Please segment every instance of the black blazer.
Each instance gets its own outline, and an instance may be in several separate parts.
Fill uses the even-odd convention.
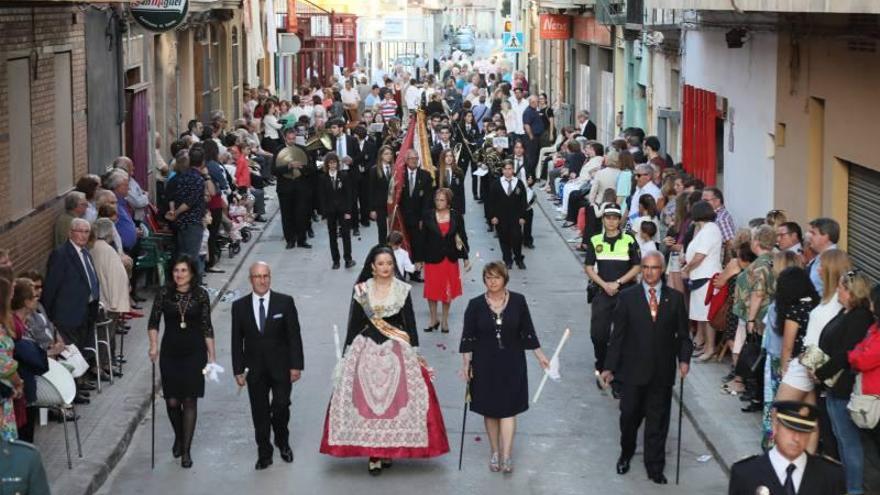
[[[357,157],[353,159],[352,171],[357,170],[359,180],[363,180],[370,169],[375,163],[377,159],[378,146],[373,138],[368,136],[363,143],[363,147],[362,150],[356,138],[354,146],[359,150]]]
[[[462,216],[454,210],[450,210],[450,226],[446,236],[442,235],[436,217],[435,210],[429,210],[424,213],[422,233],[424,241],[424,262],[429,263],[438,263],[445,259],[455,262],[459,259],[468,259],[469,244]],[[464,250],[458,251],[455,239],[457,234],[464,245]]]
[[[266,313],[266,320],[264,332],[260,333],[253,309],[251,292],[235,301],[232,306],[232,346],[231,351],[234,376],[243,374],[246,367],[252,372],[266,370],[279,373],[293,369],[304,370],[303,350],[296,306],[293,297],[270,290],[270,298]]]
[[[431,154],[433,165],[439,169],[439,159],[440,155],[443,150],[442,144],[438,143],[431,146]],[[449,149],[454,151],[455,143],[450,139],[449,145]]]
[[[331,180],[329,173],[324,172],[319,175],[318,194],[322,213],[326,215],[334,213],[350,214],[352,210],[354,194],[354,187],[351,174],[345,171],[337,171],[335,180]]]
[[[774,470],[768,453],[747,458],[732,465],[728,491],[728,495],[755,495],[759,487],[766,487],[772,495],[784,494],[785,490]],[[834,462],[821,457],[814,456],[807,454],[807,462],[798,491],[798,495],[842,495],[846,493],[846,486],[844,474],[842,467]]]
[[[415,225],[421,220],[425,211],[433,208],[433,183],[430,173],[422,169],[417,169],[415,190],[410,195],[409,174],[409,169],[406,169],[402,177],[403,185],[399,202],[405,225]]]
[[[350,158],[352,158],[353,164],[358,162],[361,154],[360,147],[358,146],[357,139],[350,135],[344,134],[339,138],[344,138],[346,143],[346,150]],[[332,149],[327,152],[336,152],[337,137],[331,135],[330,137]]]
[[[369,180],[369,198],[372,211],[376,211],[378,215],[387,214],[387,203],[391,174],[393,174],[394,166],[390,166],[390,174],[387,176],[382,173],[379,165],[373,165],[368,172]]]
[[[682,293],[664,284],[658,296],[659,309],[656,323],[652,320],[648,301],[642,284],[636,284],[621,291],[614,312],[614,329],[610,338],[606,360],[606,368],[612,371],[616,377],[628,385],[645,385],[651,383],[661,386],[673,386],[676,375],[676,361],[689,363],[693,349],[688,328],[688,314]]]
[[[597,136],[597,127],[591,120],[587,120],[586,126],[580,126],[581,135],[589,140],[596,140]]]
[[[89,297],[91,292],[87,274],[77,251],[69,240],[54,249],[49,256],[41,301],[49,318],[55,325],[69,327],[76,327],[85,322],[88,316]]]
[[[829,360],[815,371],[816,378],[823,380],[833,377],[837,372],[843,372],[830,390],[831,394],[837,398],[847,398],[851,395],[855,379],[855,373],[851,370],[848,359],[848,352],[864,339],[868,329],[875,321],[870,309],[859,307],[846,312],[842,310],[822,329],[818,346],[829,356]]]
[[[443,186],[451,189],[453,193],[452,208],[454,210],[462,215],[466,214],[465,181],[465,174],[464,170],[460,170],[457,174],[453,170],[451,182],[447,183],[447,178],[442,178]],[[441,183],[441,178],[439,177],[440,171],[439,166],[436,173],[438,174],[437,180],[438,188]]]
[[[491,212],[490,218],[498,218],[500,224],[508,225],[516,223],[521,219],[526,219],[527,203],[525,186],[521,180],[517,180],[517,183],[512,193],[508,196],[504,187],[501,182],[503,178],[493,178],[490,186],[488,206]]]

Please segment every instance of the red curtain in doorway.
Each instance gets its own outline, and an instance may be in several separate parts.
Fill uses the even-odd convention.
[[[716,120],[718,113],[716,106],[716,93],[685,84],[683,92],[682,143],[682,160],[686,171],[710,186],[716,185],[717,174],[716,141]]]
[[[133,172],[134,178],[145,191],[149,190],[148,173],[150,160],[149,149],[152,140],[149,129],[149,105],[146,89],[132,93],[129,107],[127,127],[127,145],[128,155],[134,163]]]

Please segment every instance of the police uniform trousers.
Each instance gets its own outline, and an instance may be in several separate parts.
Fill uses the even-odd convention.
[[[609,296],[601,287],[593,300],[591,306],[591,322],[590,333],[592,342],[594,347],[595,361],[595,370],[601,371],[605,371],[605,360],[612,327],[613,317],[613,312],[617,302],[617,296]]]
[[[662,474],[665,466],[665,448],[669,426],[672,395],[672,387],[654,382],[658,380],[652,380],[652,382],[644,385],[629,385],[625,382],[621,384],[620,414],[621,448],[621,456],[629,460],[635,453],[638,429],[644,419],[645,424],[644,431],[644,461],[646,469],[649,475],[655,475]]]
[[[341,229],[341,234],[343,246],[343,253],[345,261],[352,261],[351,250],[351,237],[350,232],[351,220],[345,220],[343,212],[326,212],[325,217],[327,221],[328,231],[330,244],[331,256],[334,262],[339,262],[340,256],[338,244],[337,240]],[[355,218],[352,213],[352,218]]]
[[[523,239],[523,234],[522,227],[516,218],[514,219],[498,219],[500,220],[496,227],[503,259],[506,264],[510,264],[514,261],[523,261],[522,249]]]

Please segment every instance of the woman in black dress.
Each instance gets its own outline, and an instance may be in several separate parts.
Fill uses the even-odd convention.
[[[174,263],[170,285],[161,289],[155,300],[150,316],[148,328],[150,342],[149,357],[154,362],[159,359],[162,387],[169,418],[175,433],[175,438],[172,453],[175,458],[182,457],[181,466],[188,469],[193,465],[190,451],[197,415],[197,400],[204,395],[205,382],[202,371],[208,362],[215,362],[214,337],[210,314],[210,301],[207,292],[198,285],[194,260],[184,254]],[[158,343],[160,321],[164,317],[165,329],[160,350]]]
[[[490,470],[496,472],[513,473],[511,455],[513,440],[516,428],[516,415],[528,409],[528,383],[525,350],[533,350],[540,366],[546,370],[549,366],[549,361],[540,348],[525,297],[521,294],[508,291],[506,287],[509,277],[506,267],[502,262],[490,262],[484,266],[483,279],[487,289],[486,293],[471,300],[466,310],[460,348],[463,358],[462,377],[469,377],[471,396],[470,410],[483,416],[492,451],[489,463]]]

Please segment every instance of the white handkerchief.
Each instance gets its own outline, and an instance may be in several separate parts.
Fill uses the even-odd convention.
[[[273,319],[278,319],[283,317],[283,314],[279,313],[274,315],[273,314]]]
[[[560,367],[558,356],[551,358],[549,367],[546,372],[547,374],[552,380],[557,381],[561,380]]]
[[[207,379],[214,382],[219,382],[219,374],[225,371],[223,367],[213,362],[208,363],[202,371],[206,378]]]

